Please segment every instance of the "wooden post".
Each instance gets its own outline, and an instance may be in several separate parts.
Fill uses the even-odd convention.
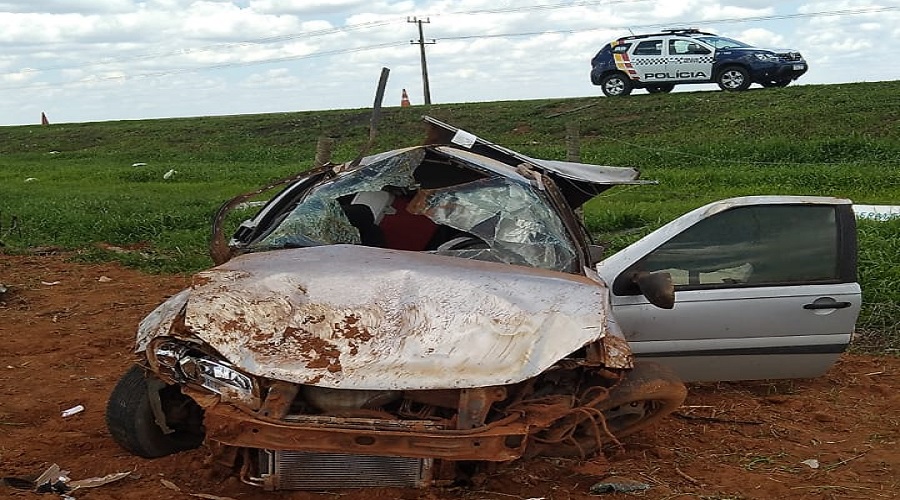
[[[581,162],[580,145],[580,134],[578,122],[573,121],[567,123],[566,128],[567,161],[574,162]]]
[[[335,142],[335,139],[327,136],[322,136],[318,138],[314,163],[313,167],[317,168],[330,162]]]
[[[572,162],[581,162],[580,145],[580,134],[578,122],[573,121],[566,123],[566,145],[567,149],[566,160]],[[582,207],[580,207],[575,210],[576,217],[584,223],[584,215]]]

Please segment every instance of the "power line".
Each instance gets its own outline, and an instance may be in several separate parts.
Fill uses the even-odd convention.
[[[721,23],[737,23],[804,18],[840,16],[866,14],[900,10],[900,7],[884,7],[872,9],[848,9],[832,11],[824,11],[812,13],[807,13],[761,16],[738,18],[729,18],[695,21],[683,21],[614,27],[583,28],[577,29],[546,30],[540,31],[497,34],[489,34],[467,35],[451,37],[442,37],[441,40],[460,40],[486,38],[495,38],[529,36],[533,36],[545,34],[573,34],[582,32],[633,29],[645,29],[669,27],[674,24],[693,25]]]
[[[33,83],[16,86],[4,86],[0,89],[9,90],[27,88],[48,88],[104,81],[126,80],[173,75],[210,70],[266,64],[374,50],[405,45],[406,42],[388,42],[380,44],[323,51],[301,55],[277,57],[250,61],[224,63],[205,66],[196,66],[129,75],[119,75],[99,78],[91,80],[80,80],[56,84],[50,83]],[[679,22],[675,24],[701,24],[755,22],[773,20],[838,16],[878,13],[900,10],[900,7],[883,7],[871,9],[849,9],[792,14],[759,16],[740,18],[728,18],[698,21]],[[585,32],[618,29],[627,29],[628,27],[606,27],[602,28],[590,28],[495,34],[484,34],[439,38],[443,40],[458,40],[532,36],[547,34],[571,34]],[[197,52],[208,50],[216,50],[221,47],[259,44],[276,39],[283,40],[301,37],[306,34],[295,34],[270,37],[258,40],[216,45],[192,49]],[[371,23],[363,23],[342,28],[333,28],[310,33],[334,33],[354,29],[391,24],[397,21],[380,21]],[[634,29],[647,29],[671,26],[672,22],[641,25],[629,27]],[[613,2],[607,0],[603,2],[577,2],[578,4],[625,3],[638,2],[647,0],[636,0]],[[130,58],[120,58],[121,61],[148,59],[156,56],[149,54]],[[505,12],[528,8],[527,6],[507,9],[497,9]],[[190,53],[190,51],[181,50],[164,54]],[[21,74],[21,71],[12,73],[0,73],[0,76]],[[104,63],[86,63],[85,67]],[[570,6],[574,4],[556,4],[560,9],[563,5]],[[482,11],[468,11],[476,14]]]
[[[121,81],[175,75],[208,70],[240,67],[322,57],[402,46],[406,45],[406,42],[388,42],[383,44],[326,51],[294,56],[287,56],[276,58],[269,58],[262,60],[224,63],[199,67],[179,68],[128,75],[119,75],[103,77],[92,79],[85,79],[57,84],[51,83],[31,83],[18,86],[0,87],[4,90],[22,89],[49,88],[93,83],[101,81]]]

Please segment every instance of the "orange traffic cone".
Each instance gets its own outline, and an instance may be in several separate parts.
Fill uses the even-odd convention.
[[[49,125],[49,121],[44,112],[42,112],[41,115],[41,125]]]
[[[411,105],[406,89],[402,89],[401,103],[401,107],[408,107]]]

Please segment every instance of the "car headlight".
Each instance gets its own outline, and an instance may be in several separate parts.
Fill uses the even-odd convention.
[[[761,61],[770,62],[778,62],[779,58],[775,54],[767,53],[754,53],[754,57]]]
[[[177,382],[197,385],[222,396],[223,400],[239,401],[255,408],[259,406],[259,388],[256,379],[244,373],[226,361],[215,358],[199,350],[187,343],[165,339],[157,339],[148,350],[148,358],[152,366],[158,373]]]

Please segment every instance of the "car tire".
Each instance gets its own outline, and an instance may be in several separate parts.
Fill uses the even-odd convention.
[[[666,84],[662,85],[658,85],[647,87],[647,91],[652,94],[659,93],[667,93],[671,92],[674,88],[675,84]]]
[[[716,79],[718,85],[722,90],[731,91],[741,91],[745,90],[750,86],[751,82],[748,71],[740,66],[727,66],[720,71]]]
[[[545,433],[535,436],[526,451],[526,456],[578,457],[585,458],[598,452],[603,445],[628,436],[652,426],[676,410],[684,401],[687,391],[680,379],[668,368],[652,362],[636,362],[634,368],[616,385],[609,389],[609,396],[591,409],[581,408],[556,422]]]
[[[107,427],[113,439],[125,449],[135,455],[146,458],[157,458],[181,451],[196,448],[202,444],[204,433],[202,425],[203,412],[199,405],[181,392],[177,386],[166,385],[148,373],[140,365],[134,365],[121,378],[113,390],[107,404],[106,413]],[[165,433],[156,422],[151,404],[150,391],[158,388],[161,405],[166,418],[166,424],[172,432]]]
[[[627,96],[631,93],[633,86],[630,79],[624,74],[619,72],[609,74],[602,78],[600,84],[602,91],[606,96],[611,97]]]
[[[676,410],[683,402],[687,393],[687,389],[676,374],[669,368],[659,364],[650,362],[636,362],[634,367],[619,384],[610,389],[610,396],[596,407],[604,414],[607,429],[617,439],[625,437],[657,424],[662,419]]]
[[[777,80],[765,82],[760,83],[762,86],[768,88],[779,87],[785,87],[790,84],[792,80],[789,79],[785,80]]]

